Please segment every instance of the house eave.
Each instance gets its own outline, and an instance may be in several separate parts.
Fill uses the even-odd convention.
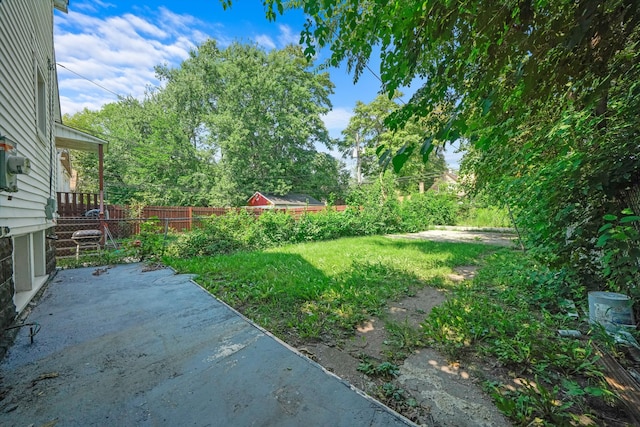
[[[64,13],[68,13],[68,8],[69,0],[54,0],[53,3],[55,8]]]
[[[99,138],[73,128],[66,126],[59,122],[55,122],[55,143],[57,148],[63,148],[98,153],[100,145],[107,146],[108,142]]]

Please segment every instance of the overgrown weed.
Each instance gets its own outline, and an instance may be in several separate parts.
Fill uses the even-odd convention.
[[[603,406],[611,406],[613,394],[603,380],[603,373],[598,363],[598,357],[591,344],[590,327],[586,322],[567,315],[566,299],[575,300],[579,308],[584,308],[585,290],[562,271],[552,271],[540,265],[524,254],[503,250],[485,258],[486,266],[480,270],[472,282],[466,282],[453,290],[451,298],[439,307],[435,307],[422,325],[427,342],[434,345],[453,360],[472,355],[494,359],[514,377],[507,384],[496,382],[489,385],[490,392],[499,408],[519,425],[572,425],[579,417],[597,419],[585,403],[586,398],[603,400]],[[558,334],[558,329],[574,329],[583,331],[585,339],[562,338]]]
[[[387,302],[414,293],[416,289],[429,285],[445,283],[454,266],[473,262],[479,255],[492,248],[482,245],[432,243],[427,241],[396,241],[382,237],[361,237],[286,246],[258,252],[242,252],[226,255],[185,259],[165,258],[166,262],[181,272],[187,272],[199,275],[197,280],[211,292],[234,307],[240,307],[247,315],[278,335],[294,334],[302,338],[339,337],[352,334],[359,323],[373,316],[381,314]]]

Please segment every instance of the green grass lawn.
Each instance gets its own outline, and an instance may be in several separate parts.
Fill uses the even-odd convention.
[[[293,245],[261,251],[188,259],[165,258],[165,262],[180,272],[198,274],[197,281],[216,296],[242,312],[257,323],[294,345],[309,339],[334,340],[352,335],[356,325],[372,316],[381,314],[388,301],[402,298],[427,285],[447,290],[450,296],[445,303],[433,309],[418,331],[412,331],[423,344],[434,346],[454,361],[473,354],[479,360],[488,360],[504,369],[506,377],[486,378],[484,384],[500,409],[517,425],[576,425],[577,420],[592,420],[597,424],[619,412],[613,392],[608,388],[590,342],[600,335],[582,322],[566,315],[562,301],[570,299],[583,306],[585,290],[561,272],[550,270],[523,253],[472,243],[440,243],[379,237],[361,237]],[[454,285],[447,277],[455,266],[478,264],[478,259],[490,252],[494,253],[482,259],[483,267],[473,280]],[[581,329],[587,340],[561,338],[556,329]]]
[[[578,420],[591,420],[598,424],[620,410],[613,393],[606,384],[590,340],[612,340],[578,320],[567,316],[563,301],[570,299],[583,307],[585,291],[561,271],[552,271],[524,253],[473,243],[438,243],[426,241],[392,239],[384,237],[360,237],[293,245],[261,251],[211,257],[163,260],[180,272],[198,274],[196,280],[212,293],[256,322],[293,345],[309,339],[334,340],[353,335],[355,326],[374,315],[381,315],[388,301],[402,298],[425,286],[446,289],[449,294],[447,301],[433,310],[415,333],[422,344],[434,346],[455,361],[472,355],[502,368],[500,378],[486,378],[484,383],[499,408],[517,425],[579,425]],[[455,266],[477,264],[481,256],[483,266],[473,281],[455,284],[447,278]],[[557,329],[581,329],[587,340],[566,339],[557,335]]]
[[[265,328],[284,338],[332,338],[352,334],[355,326],[372,315],[380,313],[387,301],[403,297],[424,286],[445,288],[451,285],[448,275],[455,266],[475,264],[480,255],[495,248],[478,244],[437,243],[428,241],[402,240],[379,237],[361,237],[286,246],[263,251],[238,253],[230,255],[185,259],[168,258],[164,261],[180,272],[198,274],[196,281],[216,296],[239,310]]]

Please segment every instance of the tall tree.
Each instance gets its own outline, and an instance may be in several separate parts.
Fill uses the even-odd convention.
[[[345,156],[350,155],[356,157],[356,177],[359,184],[363,181],[357,177],[365,179],[376,177],[383,172],[384,164],[380,163],[378,154],[382,151],[395,152],[407,147],[414,146],[427,138],[431,129],[430,123],[422,119],[412,119],[401,129],[391,130],[386,122],[386,118],[400,108],[397,101],[402,95],[398,92],[392,100],[387,95],[378,95],[369,105],[358,101],[348,125],[342,133],[344,138],[338,144]],[[437,152],[424,162],[415,158],[408,162],[402,170],[398,171],[397,178],[397,188],[406,193],[418,191],[420,181],[428,188],[433,182],[447,167],[441,152]]]
[[[329,95],[333,88],[327,73],[315,72],[299,47],[292,46],[267,52],[256,46],[234,43],[221,51],[214,40],[208,40],[176,69],[158,68],[158,75],[166,81],[166,92],[172,96],[178,111],[183,111],[189,118],[183,122],[188,129],[201,131],[200,144],[209,147],[218,163],[217,181],[211,195],[212,204],[241,205],[257,190],[281,194],[305,188],[304,178],[312,178],[313,171],[307,167],[317,155],[316,147],[331,143],[328,134],[320,116],[330,109]],[[337,175],[330,186],[338,185]]]
[[[327,153],[317,152],[310,161],[303,166],[302,173],[293,184],[293,188],[298,192],[310,195],[319,200],[329,201],[344,200],[348,191],[350,174],[345,168],[345,164]]]
[[[109,142],[105,162],[105,186],[108,199],[111,203],[126,204],[137,202],[153,205],[197,205],[206,203],[206,195],[211,185],[209,177],[211,173],[199,159],[195,149],[180,129],[176,113],[165,108],[155,94],[148,94],[145,100],[126,99],[103,106],[100,111],[94,112],[87,110],[65,117],[65,123],[98,136]],[[90,155],[76,154],[76,166],[79,171],[81,189],[91,191],[97,189],[97,159]]]
[[[81,192],[98,193],[99,189],[98,176],[98,158],[97,154],[81,151],[72,150],[71,154],[72,166],[77,173],[76,191]],[[69,126],[82,131],[99,137],[103,137],[101,130],[98,125],[97,113],[86,108],[72,115],[66,113],[63,118],[64,123]]]
[[[371,103],[367,104],[357,101],[348,125],[342,132],[343,139],[339,144],[344,156],[350,155],[356,158],[356,180],[359,184],[366,178],[378,175],[381,171],[376,153],[377,147],[384,144],[392,137],[387,126],[384,121],[388,115],[398,108],[396,102],[385,96],[378,96]]]

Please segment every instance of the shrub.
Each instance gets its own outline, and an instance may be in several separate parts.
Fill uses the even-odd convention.
[[[163,247],[164,228],[157,216],[152,216],[147,221],[140,223],[140,232],[137,239],[141,242],[140,249],[142,257],[147,257],[156,254],[161,254]]]
[[[346,214],[349,219],[352,227],[354,236],[371,235],[375,235],[403,231],[402,220],[399,213],[399,202],[396,198],[393,183],[393,177],[388,174],[381,180],[370,184],[357,187],[350,193],[347,199],[347,204],[355,208]]]
[[[415,232],[424,230],[433,225],[454,225],[460,211],[458,197],[452,193],[432,193],[416,194],[401,203],[394,197],[388,196],[396,194],[386,178],[371,184],[360,186],[353,190],[346,201],[350,204],[344,212],[338,212],[330,207],[323,211],[315,213],[305,213],[296,220],[290,213],[279,211],[266,211],[256,219],[251,213],[243,210],[212,218],[205,222],[202,228],[193,231],[179,238],[173,246],[171,255],[185,257],[209,255],[245,250],[259,249],[295,243],[402,232]]]
[[[422,231],[433,225],[455,225],[459,208],[457,197],[451,193],[438,193],[428,192],[420,194],[413,194],[409,198],[405,199],[399,207],[399,212],[402,222],[402,227],[403,231],[413,232]]]
[[[508,213],[505,209],[499,208],[494,206],[482,207],[471,206],[466,212],[457,225],[462,225],[474,227],[485,227],[506,228],[512,226]]]
[[[338,212],[333,209],[327,209],[327,210],[314,214],[305,215],[306,219],[312,223],[316,231],[315,236],[315,240],[329,240],[352,235],[349,228],[350,224],[345,221],[346,215],[342,212]]]
[[[221,216],[213,216],[204,222],[202,227],[180,236],[173,245],[170,252],[173,256],[186,257],[212,255],[252,249],[257,241],[264,240],[256,236],[257,228],[253,215],[245,211],[231,211]]]
[[[295,220],[289,213],[278,211],[266,211],[257,218],[255,226],[258,231],[255,233],[253,242],[258,247],[266,247],[283,245],[291,241],[295,231]]]

